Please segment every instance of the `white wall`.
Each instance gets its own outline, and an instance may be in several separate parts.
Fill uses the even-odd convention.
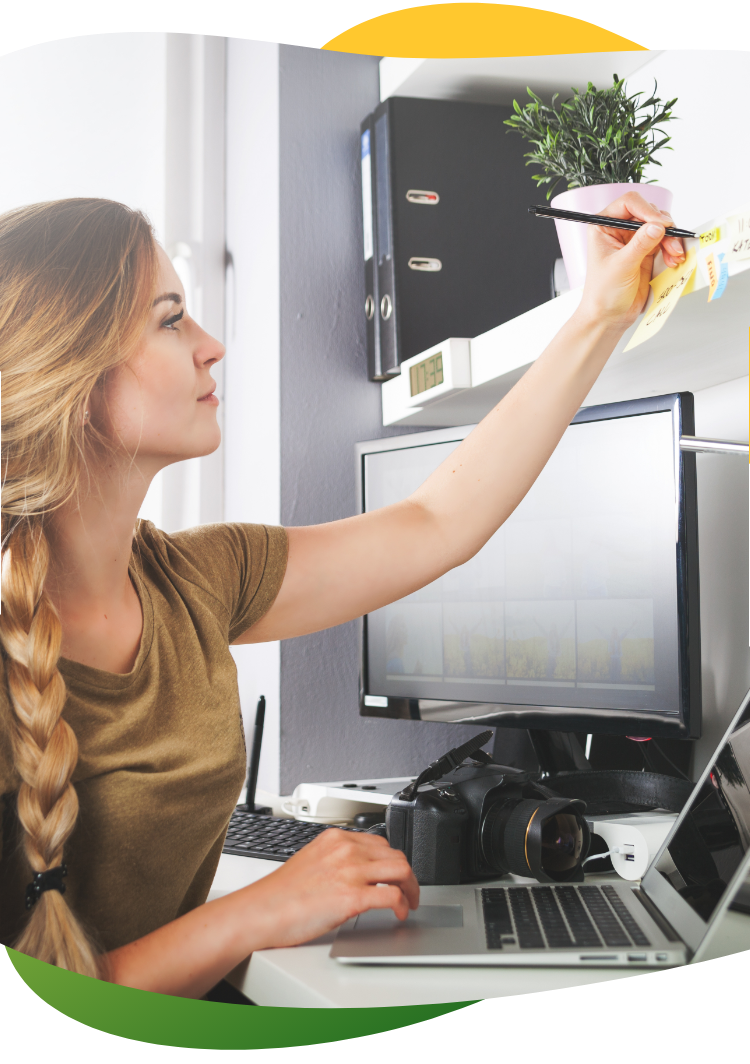
[[[702,737],[697,743],[694,770],[698,774],[705,766],[750,684],[750,651],[748,647],[748,474],[746,459],[734,456],[699,454],[697,460],[703,713]],[[696,435],[748,441],[748,377],[695,393]]]
[[[0,184],[0,212],[31,202],[75,196],[109,197],[144,211],[155,226],[158,238],[163,239],[165,212],[166,34],[127,34],[75,38],[38,46],[0,57],[0,144],[2,148],[2,180]]]
[[[3,147],[3,178],[0,184],[0,212],[30,202],[74,196],[98,196],[118,200],[144,211],[154,226],[157,238],[173,256],[179,243],[188,249],[186,289],[191,295],[190,310],[209,332],[221,339],[224,331],[224,39],[219,37],[156,33],[123,33],[74,38],[41,45],[0,57],[0,143]],[[155,478],[140,513],[168,531],[223,518],[223,451],[172,467]],[[219,398],[223,398],[222,364],[214,369]]]
[[[226,235],[231,264],[227,273],[225,388],[225,520],[280,524],[280,410],[279,387],[280,355],[279,187],[279,50],[276,44],[229,40],[227,56],[227,140]],[[243,716],[249,734],[258,695],[265,694],[267,706],[258,787],[278,794],[280,755],[280,651],[278,642],[232,648],[237,667]]]
[[[670,148],[658,154],[662,165],[650,167],[645,175],[674,192],[672,213],[677,225],[691,228],[750,203],[750,141],[744,134],[747,90],[748,52],[663,52],[627,79],[629,92],[642,91],[650,95],[656,78],[658,95],[665,100],[677,97],[674,112],[678,119],[664,127],[671,137]],[[750,684],[750,653],[748,649],[748,466],[742,459],[715,455],[697,455],[700,573],[701,577],[701,627],[703,678],[703,734],[697,745],[694,771],[702,770]],[[717,438],[748,440],[748,377],[695,393],[697,434]]]
[[[645,175],[674,192],[673,215],[677,225],[689,228],[710,220],[717,215],[744,206],[750,199],[750,139],[746,134],[749,55],[747,51],[698,52],[665,51],[629,77],[627,83],[629,92],[644,91],[649,98],[656,78],[658,84],[657,95],[666,100],[677,97],[674,113],[679,120],[668,123],[663,129],[673,138],[668,149],[658,154],[661,166],[651,166]]]

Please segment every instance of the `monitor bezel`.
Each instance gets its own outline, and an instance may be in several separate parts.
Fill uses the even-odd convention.
[[[682,392],[581,408],[570,424],[577,424],[662,412],[672,413],[674,453],[678,492],[678,532],[675,556],[678,606],[678,648],[680,679],[680,710],[677,716],[632,711],[602,710],[579,708],[451,701],[443,704],[427,699],[377,696],[381,705],[368,704],[367,645],[367,615],[360,619],[359,645],[360,649],[359,715],[390,719],[439,720],[446,722],[571,732],[691,739],[701,736],[701,673],[696,454],[680,450],[680,436],[695,434],[693,394]],[[476,426],[466,425],[391,436],[355,444],[357,501],[358,513],[365,512],[364,458],[370,454],[462,440]]]

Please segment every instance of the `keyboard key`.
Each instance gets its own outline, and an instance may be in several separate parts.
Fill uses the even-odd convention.
[[[329,825],[310,824],[286,818],[275,818],[265,814],[261,815],[236,810],[232,816],[223,848],[224,853],[274,860],[282,862],[286,860],[323,831],[327,830]],[[364,829],[344,828],[341,830],[360,832]]]
[[[554,888],[555,895],[566,918],[576,946],[586,948],[593,948],[601,945],[601,940],[587,912],[575,887],[569,886]]]
[[[505,889],[490,888],[482,890],[483,913],[484,917],[487,949],[502,949],[503,944],[502,939],[513,937],[513,928]]]
[[[627,947],[632,944],[630,939],[622,927],[608,904],[607,899],[598,886],[585,886],[580,888],[580,894],[607,946],[612,947]]]
[[[635,945],[642,946],[651,946],[650,941],[617,893],[614,887],[605,885],[602,889],[611,905],[625,928],[632,938]]]
[[[555,897],[550,886],[531,888],[538,915],[549,947],[554,949],[558,948],[573,947],[575,944],[569,933]]]
[[[545,944],[528,888],[522,887],[514,887],[509,889],[510,907],[516,927],[518,944],[521,949],[545,949]]]

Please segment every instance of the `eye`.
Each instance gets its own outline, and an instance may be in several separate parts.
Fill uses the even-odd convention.
[[[162,327],[170,329],[174,331],[174,326],[182,319],[184,315],[184,311],[180,311],[179,313],[173,315],[166,319],[162,323]]]

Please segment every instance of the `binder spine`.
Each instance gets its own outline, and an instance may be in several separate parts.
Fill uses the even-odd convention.
[[[382,376],[380,353],[378,284],[376,250],[376,213],[373,158],[374,152],[374,141],[372,123],[373,116],[369,115],[361,125],[360,143],[364,262],[365,296],[363,311],[365,316],[368,376],[370,380],[376,381],[386,379]]]
[[[386,379],[400,374],[398,346],[398,306],[395,281],[393,227],[391,135],[389,124],[389,111],[387,101],[375,113],[374,130],[375,156],[376,251],[377,265],[378,301],[376,313],[378,319],[381,379]]]

